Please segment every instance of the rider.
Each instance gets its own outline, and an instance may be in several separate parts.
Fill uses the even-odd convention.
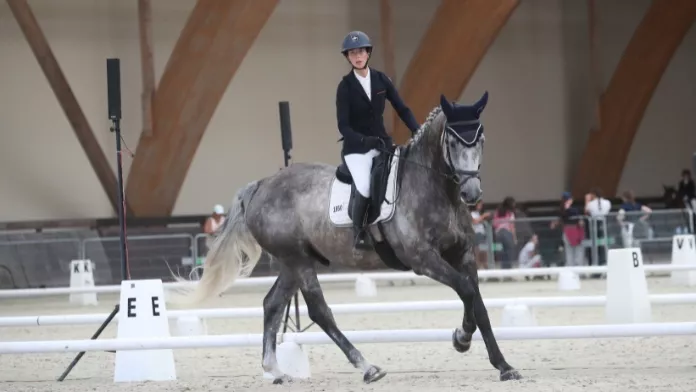
[[[418,130],[419,125],[410,109],[405,105],[391,80],[383,73],[373,68],[368,68],[368,63],[373,47],[369,37],[361,31],[351,31],[343,40],[341,52],[352,66],[352,70],[341,79],[336,94],[337,122],[343,141],[342,154],[357,190],[353,206],[353,224],[355,235],[354,247],[362,249],[370,248],[365,242],[364,223],[370,196],[370,175],[373,158],[379,155],[379,148],[393,145],[392,139],[386,132],[383,121],[383,114],[385,106],[385,99],[388,99],[400,118],[413,134]]]

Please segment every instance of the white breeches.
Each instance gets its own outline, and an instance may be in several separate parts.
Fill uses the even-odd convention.
[[[375,148],[363,154],[349,154],[344,156],[345,162],[349,170],[356,188],[361,195],[367,199],[370,195],[370,190],[371,186],[370,181],[370,174],[374,157],[378,156],[379,153]]]

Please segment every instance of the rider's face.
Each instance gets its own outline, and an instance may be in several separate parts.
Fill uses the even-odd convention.
[[[353,49],[348,51],[348,58],[350,62],[354,67],[358,68],[362,68],[366,65],[368,58],[368,54],[366,48],[359,48]]]

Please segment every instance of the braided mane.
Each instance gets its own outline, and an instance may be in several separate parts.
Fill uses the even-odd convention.
[[[432,127],[432,123],[434,122],[438,115],[442,113],[442,109],[440,105],[436,105],[430,112],[423,123],[414,135],[407,145],[411,146],[417,143],[428,131]]]

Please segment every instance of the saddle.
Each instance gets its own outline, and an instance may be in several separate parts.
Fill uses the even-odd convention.
[[[384,202],[394,153],[398,147],[393,145],[379,152],[379,155],[373,158],[373,164],[371,169],[370,178],[371,189],[370,194],[370,199],[368,202],[367,221],[367,225],[374,223],[376,219],[380,216],[382,203]],[[350,196],[348,206],[348,214],[352,221],[352,214],[354,197],[357,190],[353,182],[352,176],[345,162],[343,154],[341,156],[341,164],[337,167],[335,175],[337,180],[343,183],[351,186]]]

